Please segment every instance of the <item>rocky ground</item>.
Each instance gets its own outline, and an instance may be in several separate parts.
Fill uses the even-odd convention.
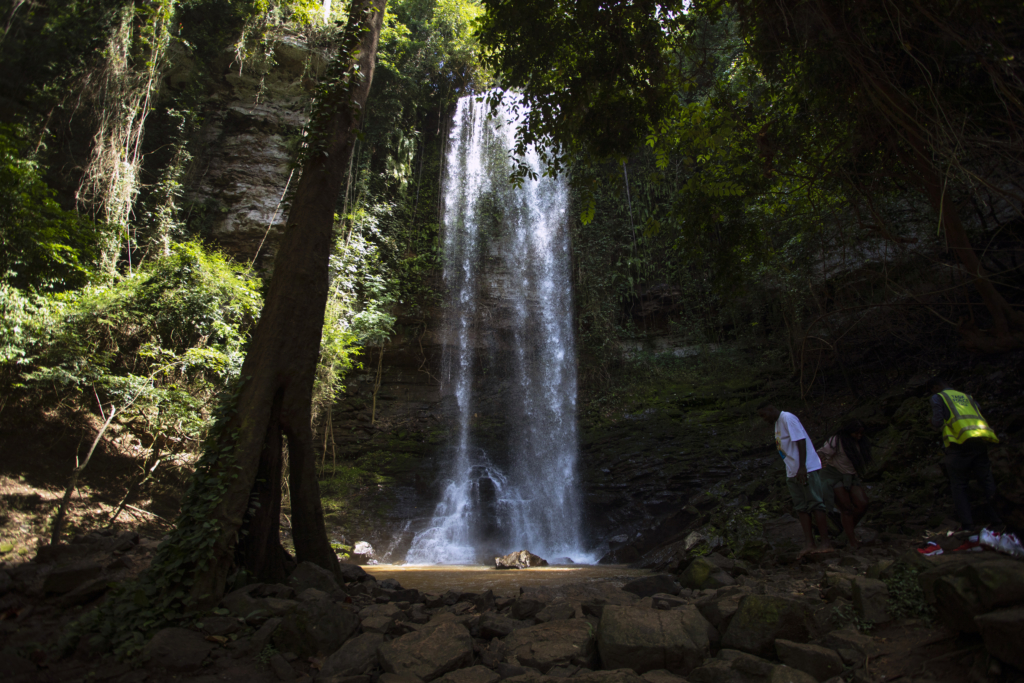
[[[378,581],[358,566],[344,564],[339,577],[308,563],[300,564],[284,585],[252,584],[228,594],[217,609],[193,623],[156,632],[139,653],[122,660],[102,654],[102,644],[85,637],[62,658],[56,645],[71,623],[104,598],[112,583],[128,580],[148,564],[157,542],[127,532],[79,536],[70,544],[42,548],[32,561],[5,565],[0,573],[0,668],[11,683],[93,681],[128,683],[175,681],[312,681],[336,683],[498,683],[545,683],[568,677],[579,683],[778,683],[916,681],[1024,681],[1024,562],[991,551],[922,558],[908,541],[866,546],[857,551],[818,555],[785,565],[690,554],[653,574],[629,581],[608,581],[523,588],[515,595],[450,591],[436,596],[400,586],[394,578]]]

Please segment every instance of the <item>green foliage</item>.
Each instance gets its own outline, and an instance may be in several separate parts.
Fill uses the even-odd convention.
[[[46,184],[36,163],[23,154],[24,141],[18,128],[0,125],[0,280],[23,289],[32,288],[60,290],[82,285],[89,277],[89,267],[95,256],[94,246],[100,231],[96,224],[72,211],[64,210],[56,201],[54,191]]]
[[[161,440],[165,455],[187,453],[204,431],[213,397],[237,377],[244,355],[244,346],[262,304],[257,282],[244,270],[195,242],[174,245],[169,256],[150,262],[144,268],[109,285],[91,285],[75,291],[25,297],[8,288],[0,288],[0,303],[12,317],[0,327],[2,359],[16,370],[24,386],[52,399],[74,397],[84,405],[91,405],[96,391],[103,403],[113,403],[122,414],[122,420],[148,444]]]
[[[936,614],[934,606],[927,602],[923,589],[919,581],[919,570],[903,562],[896,562],[883,577],[888,589],[888,596],[887,609],[889,616],[894,619],[907,618],[923,618],[929,620],[935,619]]]
[[[873,623],[860,617],[852,604],[842,604],[833,609],[831,615],[832,621],[837,629],[852,627],[863,633],[869,633],[874,627]]]

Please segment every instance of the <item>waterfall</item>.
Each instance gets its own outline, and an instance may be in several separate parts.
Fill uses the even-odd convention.
[[[577,479],[576,366],[572,312],[566,180],[544,177],[539,157],[532,149],[525,160],[537,175],[516,189],[508,182],[517,116],[514,106],[495,119],[488,116],[488,107],[471,96],[459,100],[449,136],[444,173],[443,235],[445,288],[443,393],[450,402],[454,429],[440,499],[431,519],[414,538],[406,559],[413,564],[454,564],[491,563],[493,555],[526,549],[549,559],[569,557],[578,562],[587,559],[582,548],[580,504]],[[504,444],[483,446],[474,424],[486,409],[503,425]]]

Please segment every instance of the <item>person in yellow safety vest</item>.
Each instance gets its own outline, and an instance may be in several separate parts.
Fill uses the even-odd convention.
[[[968,496],[969,482],[972,475],[978,481],[984,494],[989,521],[993,524],[1002,524],[993,504],[997,492],[987,452],[989,442],[998,443],[998,439],[994,431],[985,420],[976,401],[970,395],[954,390],[940,377],[932,377],[928,383],[932,412],[931,421],[932,427],[942,432],[946,456],[945,464],[950,483],[956,514],[964,530],[974,531],[974,522]]]

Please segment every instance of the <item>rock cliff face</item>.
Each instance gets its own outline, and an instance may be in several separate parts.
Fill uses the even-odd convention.
[[[313,80],[309,76],[323,70],[326,55],[308,48],[299,37],[285,36],[273,47],[274,66],[262,75],[250,69],[242,70],[235,61],[224,58],[215,66],[222,74],[214,80],[214,89],[207,103],[207,112],[201,133],[201,154],[195,161],[193,178],[189,179],[185,200],[190,204],[190,220],[203,226],[204,231],[236,259],[255,262],[263,270],[271,269],[277,242],[288,215],[288,193],[295,189],[298,169],[292,174],[290,164],[307,120]],[[172,71],[170,78],[173,87],[175,75]]]

